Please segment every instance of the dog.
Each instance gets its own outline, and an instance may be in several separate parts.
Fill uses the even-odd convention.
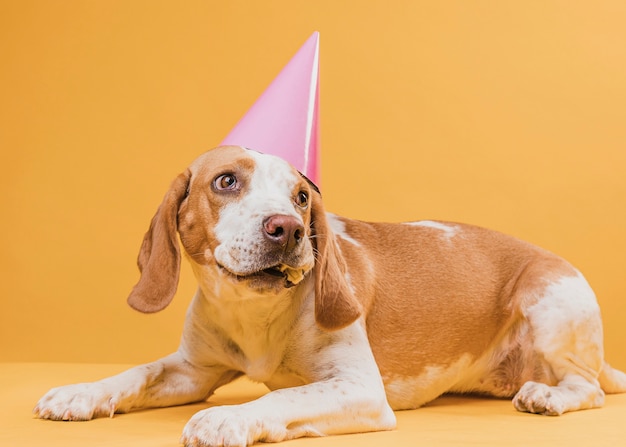
[[[258,441],[275,442],[293,438],[394,429],[396,422],[394,410],[415,409],[445,393],[476,393],[511,398],[518,411],[550,415],[603,406],[605,393],[626,392],[626,375],[604,362],[601,315],[593,291],[579,271],[554,254],[501,233],[460,223],[421,221],[400,224],[363,222],[326,213],[317,187],[282,159],[239,147],[223,146],[204,153],[175,179],[152,220],[137,256],[141,277],[127,299],[132,308],[148,313],[160,311],[170,303],[177,289],[182,246],[198,282],[197,293],[190,304],[179,349],[167,357],[97,382],[53,388],[38,403],[33,411],[38,418],[58,420],[87,420],[142,408],[171,406],[206,400],[218,388],[243,375],[266,385],[271,391],[259,399],[240,405],[210,407],[195,414],[184,428],[181,442],[187,446],[246,446]]]

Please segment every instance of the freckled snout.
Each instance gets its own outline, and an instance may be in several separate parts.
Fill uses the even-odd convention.
[[[288,252],[295,248],[301,241],[305,234],[304,227],[300,220],[295,217],[286,215],[274,215],[265,219],[263,223],[264,233],[265,238],[270,242],[284,248]]]

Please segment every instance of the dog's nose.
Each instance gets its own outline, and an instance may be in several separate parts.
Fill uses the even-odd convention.
[[[265,219],[263,223],[265,237],[270,241],[283,247],[288,251],[294,248],[304,236],[304,228],[301,222],[296,217],[285,215],[274,215]]]

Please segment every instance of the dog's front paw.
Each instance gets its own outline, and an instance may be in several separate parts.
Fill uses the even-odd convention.
[[[242,447],[250,445],[257,441],[277,442],[286,439],[286,429],[278,424],[273,424],[267,420],[256,417],[248,413],[243,404],[233,406],[223,406],[210,408],[196,413],[185,426],[181,440],[185,447],[232,446]]]
[[[562,414],[565,410],[565,406],[558,390],[554,387],[541,383],[529,381],[525,383],[513,399],[513,403],[516,409],[520,411],[554,416]]]
[[[101,416],[113,416],[116,409],[116,402],[112,395],[106,391],[105,386],[99,383],[84,383],[55,388],[51,390],[40,399],[33,411],[36,417],[44,419],[72,421],[83,421],[92,419]]]

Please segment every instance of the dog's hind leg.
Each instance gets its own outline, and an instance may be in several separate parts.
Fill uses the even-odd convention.
[[[551,379],[546,381],[552,383],[526,382],[513,399],[514,406],[521,411],[550,415],[559,415],[565,412],[598,407],[604,404],[604,393],[599,383],[598,378],[603,366],[603,340],[601,316],[594,293],[581,274],[577,273],[573,276],[564,276],[547,284],[536,303],[529,306],[525,313],[531,328],[534,349],[541,367]]]

